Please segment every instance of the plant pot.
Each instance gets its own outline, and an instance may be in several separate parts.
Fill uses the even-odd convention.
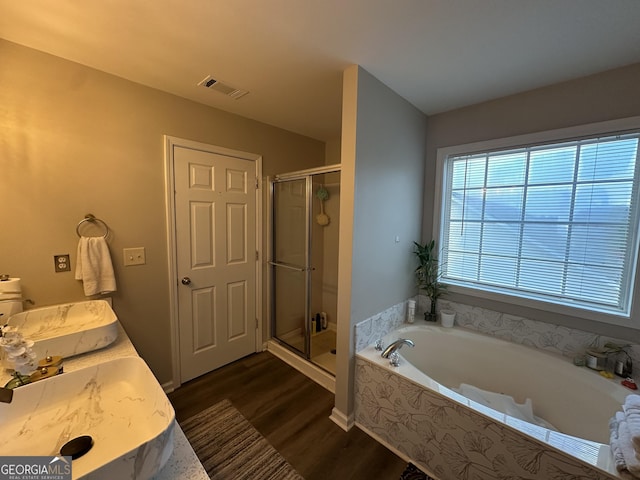
[[[450,328],[454,326],[455,316],[456,315],[455,311],[451,310],[443,310],[440,312],[441,320],[441,324],[443,327]]]
[[[424,316],[425,321],[434,322],[438,321],[437,320],[437,315],[436,313],[426,312],[425,311]]]

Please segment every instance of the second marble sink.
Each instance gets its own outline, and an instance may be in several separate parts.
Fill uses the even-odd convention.
[[[88,479],[149,479],[159,471],[172,453],[175,413],[167,397],[145,362],[140,357],[122,357],[69,373],[65,373],[15,389],[11,404],[0,403],[0,424],[2,428],[0,447],[1,455],[18,456],[30,455],[43,456],[59,455],[62,446],[73,439],[85,436],[92,437],[93,446],[89,451],[72,462],[72,477]]]
[[[39,359],[49,355],[54,356],[58,355],[66,358],[102,348],[116,340],[118,334],[117,325],[117,317],[108,303],[104,300],[90,300],[80,302],[61,304],[28,310],[9,317],[8,324],[14,327],[26,338],[35,342],[33,349]]]

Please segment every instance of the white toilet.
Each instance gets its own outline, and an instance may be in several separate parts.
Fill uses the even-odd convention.
[[[12,278],[7,275],[0,275],[0,325],[4,325],[10,316],[23,311],[23,304],[21,282],[19,278]]]

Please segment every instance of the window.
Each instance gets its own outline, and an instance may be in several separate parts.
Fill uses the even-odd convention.
[[[484,293],[490,292],[519,299],[577,308],[625,317],[630,315],[638,248],[638,179],[639,131],[583,137],[579,139],[543,141],[517,147],[488,148],[467,150],[463,147],[455,147],[439,153],[442,179],[442,192],[440,216],[440,253],[442,281],[452,286]]]

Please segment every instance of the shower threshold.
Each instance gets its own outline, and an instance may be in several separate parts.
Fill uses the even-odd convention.
[[[334,376],[336,373],[336,332],[334,328],[330,328],[311,335],[311,354],[310,361]],[[285,347],[290,347],[296,351],[300,352],[304,351],[304,338],[299,330],[295,330],[286,334],[276,337],[276,341],[281,342]]]
[[[267,350],[297,370],[329,391],[335,394],[335,376],[328,372],[327,369],[308,361],[281,344],[277,339],[270,339],[267,343]],[[335,367],[335,359],[334,361],[334,369]]]
[[[326,352],[311,358],[311,361],[315,364],[327,371],[334,376],[336,372],[336,354],[331,352]]]

